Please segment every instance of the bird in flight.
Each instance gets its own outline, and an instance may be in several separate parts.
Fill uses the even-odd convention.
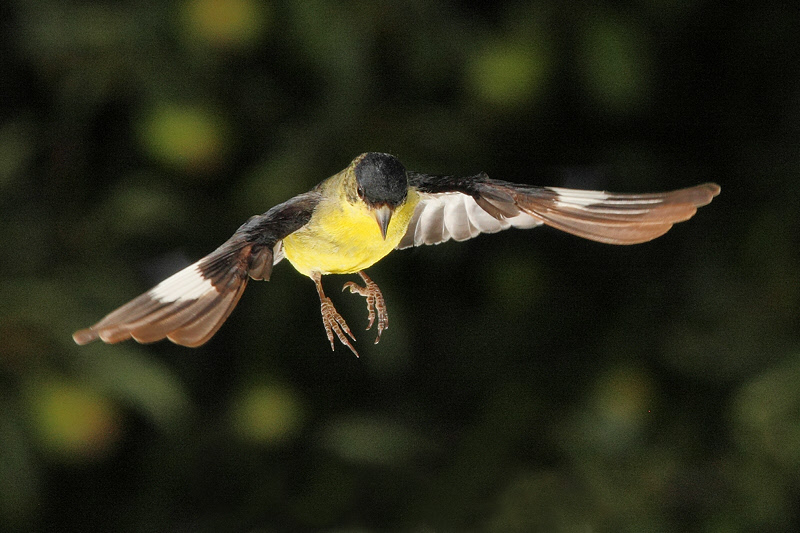
[[[236,306],[249,280],[269,280],[274,265],[285,257],[298,271],[314,280],[320,300],[323,325],[333,350],[335,337],[358,357],[351,330],[322,288],[322,275],[358,273],[364,284],[346,282],[343,288],[366,298],[369,331],[377,320],[377,344],[389,321],[383,294],[364,271],[393,250],[448,241],[462,241],[484,233],[493,233],[510,228],[530,228],[544,224],[581,237],[609,244],[633,244],[646,242],[665,234],[675,223],[687,220],[721,191],[713,182],[663,193],[625,194],[516,184],[490,178],[484,173],[466,177],[429,175],[407,170],[398,159],[389,154],[369,152],[356,157],[346,168],[309,190],[249,219],[221,247],[109,314],[91,327],[75,332],[72,339],[81,346],[97,339],[112,344],[132,338],[143,344],[165,339],[190,348],[204,344],[214,335]]]

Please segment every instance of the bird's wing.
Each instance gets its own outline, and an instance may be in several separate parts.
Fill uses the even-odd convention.
[[[167,338],[177,344],[193,347],[202,345],[214,335],[238,302],[247,284],[248,278],[268,280],[273,267],[282,257],[282,239],[307,223],[319,199],[319,193],[309,192],[295,197],[271,209],[262,215],[253,216],[235,232],[231,238],[213,252],[163,281],[150,290],[114,311],[89,328],[76,332],[72,337],[80,346],[99,338],[106,343],[115,343],[132,338],[144,344]]]
[[[433,176],[409,172],[409,185],[418,191],[420,199],[405,235],[397,249],[426,244],[437,244],[452,239],[460,241],[474,237],[481,233],[492,233],[512,227],[529,228],[545,224],[578,236],[608,244],[634,244],[649,241],[667,232],[673,224],[691,218],[698,208],[709,203],[720,191],[719,185],[709,183],[669,192],[641,194],[622,194],[596,191],[522,185],[491,179],[484,173],[469,177]]]

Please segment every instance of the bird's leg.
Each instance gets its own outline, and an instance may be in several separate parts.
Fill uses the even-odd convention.
[[[388,314],[384,298],[377,284],[370,279],[364,271],[357,272],[364,282],[366,286],[362,287],[353,282],[349,282],[345,283],[342,290],[349,289],[352,293],[356,293],[365,297],[368,309],[368,322],[367,330],[371,329],[375,321],[376,315],[378,319],[378,333],[375,344],[379,342],[382,331],[388,328]]]
[[[322,319],[332,350],[334,350],[334,332],[341,343],[345,345],[358,357],[359,355],[347,337],[349,336],[354,342],[356,340],[348,326],[343,318],[335,308],[330,298],[325,296],[321,282],[321,274],[314,272],[311,276],[316,286],[320,298]]]

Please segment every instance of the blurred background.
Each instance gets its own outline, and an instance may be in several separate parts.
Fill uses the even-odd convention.
[[[0,531],[330,531],[775,532],[800,529],[800,49],[795,38],[800,12],[790,4],[696,0],[641,0],[625,2],[486,1],[236,0],[134,1],[17,0],[0,8]],[[167,343],[76,346],[69,336],[225,241],[242,222],[342,169],[361,151],[390,151],[409,168],[429,173],[475,174],[524,183],[635,192],[666,190],[714,180],[723,187],[716,201],[657,241],[633,247],[604,246],[540,227],[394,253],[369,271],[386,296],[392,326],[374,347],[363,299],[337,292],[348,276],[328,276],[323,283],[359,339],[360,359],[326,341],[313,284],[283,261],[268,282],[252,282],[230,320],[208,344],[194,351]]]

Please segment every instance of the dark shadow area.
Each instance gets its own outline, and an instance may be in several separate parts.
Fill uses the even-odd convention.
[[[392,531],[690,532],[791,531],[800,527],[800,51],[794,35],[800,23],[797,7],[708,1],[601,3],[412,1],[390,6],[370,2],[203,0],[169,2],[18,0],[0,6],[0,456],[0,530],[17,531],[145,532]],[[338,289],[355,276],[327,276],[322,283],[355,333],[361,358],[326,342],[314,284],[282,261],[269,282],[252,282],[221,332],[198,350],[162,343],[76,346],[70,335],[217,247],[247,218],[308,189],[366,151],[390,152],[415,171],[464,175],[480,172],[516,183],[647,193],[717,181],[723,193],[692,219],[646,245],[619,247],[589,242],[547,228],[512,230],[463,242],[394,252],[368,271],[386,296],[391,323],[376,346],[362,299]]]

